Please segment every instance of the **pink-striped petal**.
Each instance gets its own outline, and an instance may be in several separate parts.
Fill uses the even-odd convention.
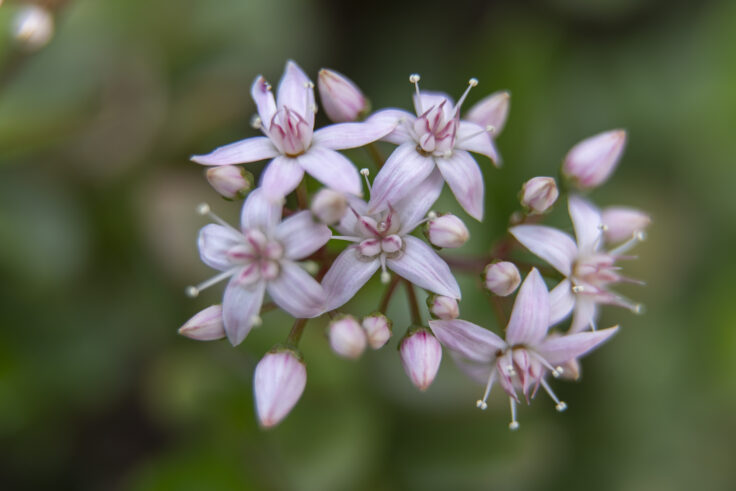
[[[359,196],[362,192],[362,185],[359,173],[351,162],[345,157],[337,152],[321,146],[313,146],[304,154],[300,155],[297,159],[304,170],[316,179],[334,190]]]
[[[272,202],[279,202],[296,188],[304,177],[304,170],[297,159],[284,156],[280,156],[276,158],[265,168],[260,181],[260,186],[263,191],[265,196]]]
[[[277,109],[273,93],[270,84],[263,78],[265,77],[259,75],[252,84],[251,91],[251,95],[257,107],[257,110],[263,124],[268,127]]]
[[[399,145],[410,142],[415,142],[409,129],[413,127],[413,125],[416,120],[416,116],[406,111],[398,109],[384,109],[375,114],[381,114],[381,117],[396,119],[397,124],[393,131],[381,138],[381,140]]]
[[[448,158],[436,158],[435,160],[442,175],[458,201],[465,211],[474,218],[481,221],[483,217],[484,207],[484,186],[483,177],[477,163],[468,152],[461,150],[455,150],[452,156]]]
[[[482,127],[474,123],[466,121],[461,121],[458,128],[455,148],[481,154],[487,156],[496,166],[500,166],[500,157],[490,134]]]
[[[203,262],[212,268],[223,271],[232,267],[232,263],[228,257],[228,251],[243,241],[243,236],[237,233],[231,229],[217,224],[209,224],[201,228],[198,239],[198,246],[201,258]]]
[[[550,291],[550,325],[554,325],[565,319],[571,312],[575,304],[576,297],[572,291],[572,287],[571,282],[566,278]]]
[[[253,385],[257,414],[260,424],[266,428],[273,427],[286,417],[296,404],[304,391],[307,377],[305,364],[296,353],[290,350],[275,350],[266,354],[256,366]]]
[[[323,288],[316,280],[297,264],[288,260],[282,260],[280,264],[280,275],[274,280],[269,281],[267,286],[268,292],[274,302],[280,307],[296,318],[310,318],[320,315],[325,309],[325,293]]]
[[[507,344],[514,345],[520,344],[529,345],[534,345],[545,337],[550,324],[550,316],[549,293],[540,273],[536,268],[532,269],[522,284],[515,300],[506,333]]]
[[[396,148],[374,179],[369,207],[373,210],[381,210],[389,204],[396,203],[413,191],[416,186],[427,178],[434,168],[434,160],[430,157],[419,154],[416,149],[416,144],[412,142],[403,144]]]
[[[569,197],[568,207],[570,215],[575,231],[579,250],[584,254],[588,254],[597,250],[602,241],[602,219],[600,211],[591,203],[583,198],[574,195]]]
[[[405,247],[403,254],[395,258],[387,259],[387,266],[396,273],[418,286],[438,294],[458,299],[461,298],[460,288],[448,265],[431,248],[418,238],[411,236],[403,236]]]
[[[453,115],[454,102],[448,94],[442,92],[428,91],[421,91],[418,99],[416,92],[413,95],[413,99],[415,110],[418,116],[420,116],[434,106],[438,106],[444,102],[443,110],[443,114],[446,120],[452,119]]]
[[[305,210],[297,213],[287,218],[276,227],[274,234],[274,238],[279,241],[284,248],[285,257],[292,259],[301,259],[310,256],[327,242],[331,235],[330,229],[325,225],[315,222],[310,212]]]
[[[507,347],[505,341],[492,332],[470,322],[459,319],[451,320],[430,320],[429,325],[435,335],[442,345],[466,359],[476,362],[489,363],[494,359],[498,350],[503,350]]]
[[[333,310],[340,307],[352,298],[380,267],[379,259],[371,259],[367,260],[359,256],[356,246],[351,245],[338,255],[323,279],[322,283],[327,296],[327,305],[326,310]]]
[[[598,308],[594,299],[583,294],[577,294],[575,300],[575,306],[573,312],[573,318],[569,332],[571,334],[591,329],[595,322],[597,315]]]
[[[539,257],[546,261],[565,276],[570,276],[572,269],[572,265],[576,258],[578,253],[577,247],[575,243],[569,235],[551,227],[535,225],[520,225],[510,229],[510,233],[524,246]]]
[[[229,341],[234,346],[240,344],[248,334],[253,326],[262,304],[265,290],[265,282],[259,281],[245,287],[238,282],[239,273],[236,272],[225,289],[222,306],[224,327]]]
[[[608,339],[618,331],[618,326],[592,332],[584,332],[560,336],[551,336],[546,339],[538,346],[537,350],[542,357],[554,366],[560,365],[582,356]]]
[[[278,88],[277,105],[279,109],[286,107],[294,111],[304,118],[310,127],[314,127],[314,118],[315,104],[313,84],[309,78],[295,62],[289,60],[286,64],[285,70]]]
[[[487,363],[479,363],[468,360],[453,351],[450,351],[450,356],[461,371],[476,382],[483,385],[487,384],[491,372],[494,368],[494,366]]]
[[[507,91],[498,91],[486,97],[471,107],[466,114],[464,119],[475,123],[484,128],[491,125],[494,129],[493,134],[495,138],[501,133],[505,125],[508,114],[510,102],[510,93]]]
[[[356,214],[361,216],[366,214],[368,209],[368,204],[364,201],[352,195],[347,195],[349,208],[336,228],[340,234],[348,236],[355,236],[356,232],[355,227],[357,223],[357,218]]]
[[[336,150],[359,147],[378,140],[391,133],[397,126],[401,117],[400,111],[390,110],[384,110],[373,114],[363,122],[350,122],[330,125],[315,132],[313,138],[313,144]]]
[[[424,219],[428,212],[439,197],[443,187],[444,181],[439,171],[436,168],[415,190],[412,194],[399,201],[394,207],[399,215],[400,225],[399,235],[403,235],[407,234],[416,228],[420,221]]]
[[[225,165],[254,162],[275,157],[280,153],[267,137],[252,137],[219,147],[209,154],[192,156],[190,160],[202,165]]]
[[[241,214],[241,226],[244,231],[254,228],[267,232],[272,231],[281,220],[282,211],[282,207],[281,203],[276,203],[269,199],[262,189],[256,189],[249,194],[243,206]]]

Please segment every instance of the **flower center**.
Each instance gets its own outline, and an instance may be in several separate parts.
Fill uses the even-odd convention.
[[[276,241],[269,239],[261,230],[253,229],[245,233],[243,243],[236,245],[228,251],[228,257],[233,263],[242,265],[243,269],[238,277],[238,281],[244,286],[254,283],[260,279],[269,280],[275,279],[280,274],[280,262],[284,254],[283,246]]]
[[[268,135],[274,144],[281,152],[290,157],[295,157],[304,153],[310,147],[313,132],[313,128],[301,115],[285,106],[275,112],[268,129]]]

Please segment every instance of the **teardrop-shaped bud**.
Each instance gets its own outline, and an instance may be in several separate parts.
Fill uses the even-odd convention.
[[[361,325],[352,315],[344,315],[336,318],[329,323],[328,328],[328,334],[330,345],[334,352],[345,358],[356,359],[361,356],[366,346],[367,341],[366,334]]]
[[[624,207],[610,207],[603,210],[601,220],[604,227],[604,236],[606,241],[614,243],[630,239],[636,234],[642,232],[648,227],[651,222],[650,216],[640,210]]]
[[[323,108],[329,119],[336,123],[349,122],[355,121],[368,112],[368,101],[355,83],[340,73],[327,69],[323,69],[319,71],[318,80],[318,87]]]
[[[432,316],[437,319],[446,320],[456,319],[459,315],[459,308],[457,300],[454,298],[435,294],[431,294],[427,299],[428,308]]]
[[[522,187],[520,201],[523,207],[529,210],[530,214],[542,214],[549,210],[551,206],[555,203],[559,195],[557,185],[554,179],[550,177],[535,177],[525,182]]]
[[[221,305],[212,305],[196,314],[181,327],[179,328],[178,333],[184,336],[195,340],[206,341],[223,339],[226,335],[224,328]]]
[[[344,194],[329,188],[323,188],[314,195],[310,208],[315,217],[321,222],[328,225],[332,225],[338,223],[344,216],[348,208],[347,200]]]
[[[491,263],[486,266],[483,276],[485,287],[494,294],[504,297],[509,295],[515,291],[521,282],[520,274],[518,269],[513,263],[505,261]]]
[[[392,328],[392,322],[384,314],[377,312],[363,318],[362,322],[362,326],[366,333],[368,343],[372,349],[379,349],[385,345],[392,335],[391,326]]]
[[[288,415],[300,398],[306,385],[306,367],[299,354],[291,349],[274,349],[263,357],[256,366],[253,384],[257,415],[261,426],[268,428],[276,425]]]
[[[612,173],[621,157],[627,141],[626,130],[611,130],[586,139],[578,143],[569,151],[564,160],[562,170],[563,174],[567,177],[580,189],[592,189],[604,183]]]
[[[211,186],[221,195],[228,199],[243,199],[254,186],[254,178],[252,174],[239,166],[233,165],[222,165],[208,168],[206,172],[206,177]]]
[[[418,328],[410,328],[400,345],[400,355],[403,367],[406,373],[414,385],[422,391],[426,390],[430,386],[434,379],[439,368],[442,356],[442,351],[440,343],[428,329],[422,327]]]
[[[444,214],[430,219],[425,227],[425,234],[432,245],[439,248],[456,248],[460,247],[466,243],[470,236],[469,231],[461,219],[452,214]]]

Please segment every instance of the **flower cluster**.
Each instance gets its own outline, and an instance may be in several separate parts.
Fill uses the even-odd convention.
[[[562,195],[553,177],[534,177],[524,184],[520,193],[521,210],[512,216],[512,227],[480,257],[444,256],[441,249],[462,247],[471,237],[467,226],[456,214],[431,212],[446,184],[462,209],[478,222],[484,218],[484,178],[477,159],[497,165],[501,164],[495,141],[507,121],[510,94],[497,91],[474,105],[463,118],[460,109],[477,80],[472,78],[456,103],[446,94],[419,90],[420,75],[412,75],[414,113],[392,108],[371,112],[368,99],[354,82],[332,70],[319,71],[318,88],[324,112],[335,123],[315,130],[315,85],[295,62],[288,62],[274,98],[272,86],[260,75],[250,89],[257,111],[252,124],[265,135],[248,138],[191,158],[208,169],[205,176],[215,190],[230,201],[244,198],[239,228],[227,224],[202,203],[197,210],[215,222],[201,228],[198,244],[202,261],[219,272],[214,277],[186,290],[189,296],[227,279],[222,304],[209,306],[186,322],[178,332],[192,339],[206,341],[227,338],[233,346],[240,344],[268,311],[278,307],[296,319],[289,336],[263,357],[254,371],[255,408],[262,427],[275,426],[291,411],[306,387],[307,365],[297,347],[309,318],[327,317],[326,333],[331,349],[342,358],[358,359],[368,347],[381,350],[392,338],[393,326],[385,311],[398,288],[405,287],[412,321],[398,345],[401,362],[410,381],[422,391],[430,387],[441,365],[443,346],[462,370],[486,386],[477,406],[485,410],[492,386],[497,382],[510,399],[513,430],[519,426],[516,416],[520,393],[529,403],[541,385],[561,412],[566,406],[549,387],[548,376],[578,378],[579,358],[608,339],[619,327],[597,330],[596,319],[601,305],[617,305],[639,312],[640,306],[613,291],[614,284],[627,281],[618,264],[632,246],[642,239],[650,217],[636,209],[617,207],[600,210],[578,193],[599,186],[612,174],[625,146],[626,132],[613,131],[594,136],[572,147],[561,168],[571,192],[566,198],[576,237],[539,223]],[[461,293],[455,274],[481,274],[504,336],[460,318]],[[376,275],[385,286],[385,292],[376,311],[361,316],[340,310]],[[378,170],[371,183],[369,168],[359,169],[338,150],[366,147]],[[523,282],[517,255],[522,245],[552,267],[531,266]],[[258,180],[240,164],[269,160]],[[376,145],[378,141],[396,145],[385,162]],[[509,319],[505,319],[503,305],[518,288]],[[427,291],[425,323],[416,289]],[[305,172],[324,186],[310,194]],[[567,331],[558,326],[571,316]],[[326,246],[332,239],[341,250]]]

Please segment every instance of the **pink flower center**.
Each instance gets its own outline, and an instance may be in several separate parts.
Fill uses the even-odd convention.
[[[285,106],[275,113],[270,123],[267,134],[276,147],[284,154],[291,157],[295,157],[304,153],[310,147],[313,132],[313,128],[301,115]]]
[[[261,279],[272,280],[279,276],[280,270],[279,262],[285,253],[281,244],[269,238],[259,230],[253,229],[245,232],[243,243],[236,245],[228,251],[228,257],[234,264],[240,264],[244,266],[238,277],[238,281],[243,285],[249,285]]]

